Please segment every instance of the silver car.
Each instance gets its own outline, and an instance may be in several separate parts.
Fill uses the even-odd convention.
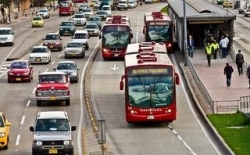
[[[82,42],[78,41],[69,41],[66,47],[65,48],[64,52],[65,58],[74,57],[79,57],[84,58],[85,56],[85,46]]]
[[[90,35],[94,36],[98,36],[100,32],[99,26],[95,23],[90,22],[86,24],[85,28],[88,32],[89,35],[92,36]]]
[[[75,82],[77,83],[79,79],[78,71],[79,69],[77,68],[77,64],[73,61],[62,61],[58,63],[57,67],[52,70],[56,71],[63,72],[67,74],[69,76],[70,80],[70,82]]]
[[[47,8],[44,8],[40,9],[37,13],[37,15],[42,16],[44,18],[50,18],[50,13],[48,9]]]

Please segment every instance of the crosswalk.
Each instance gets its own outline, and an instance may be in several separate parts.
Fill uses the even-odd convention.
[[[6,68],[11,65],[10,64],[13,62],[11,61],[6,61],[2,63],[0,67],[0,79],[3,75],[4,77],[4,73],[5,75],[8,69]]]

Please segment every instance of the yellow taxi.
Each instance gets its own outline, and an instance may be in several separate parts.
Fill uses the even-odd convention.
[[[9,132],[11,124],[7,119],[3,113],[1,111],[0,113],[0,148],[7,149],[8,149],[9,137]]]
[[[223,7],[228,8],[232,8],[233,6],[233,4],[231,0],[225,0],[223,3]]]
[[[33,16],[32,23],[32,27],[43,27],[44,25],[44,20],[42,16],[35,16],[34,18]]]

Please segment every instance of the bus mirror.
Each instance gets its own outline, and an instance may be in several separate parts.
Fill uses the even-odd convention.
[[[99,39],[101,39],[101,34],[99,34]]]
[[[120,90],[123,90],[124,89],[124,85],[123,81],[120,81]]]
[[[146,27],[144,25],[143,30],[143,34],[145,34],[145,29]]]
[[[176,85],[179,85],[180,83],[179,75],[176,73],[175,72],[175,77]]]
[[[123,90],[124,89],[124,85],[123,80],[125,78],[124,74],[121,78],[120,85],[120,90]]]

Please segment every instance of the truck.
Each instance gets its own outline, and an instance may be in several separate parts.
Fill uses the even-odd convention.
[[[37,103],[37,106],[41,106],[42,102],[48,102],[61,101],[65,101],[67,106],[71,105],[70,104],[70,90],[69,83],[70,85],[70,80],[67,74],[63,72],[57,72],[53,71],[55,72],[44,72],[39,74],[38,79],[38,84],[35,90],[35,94]]]

